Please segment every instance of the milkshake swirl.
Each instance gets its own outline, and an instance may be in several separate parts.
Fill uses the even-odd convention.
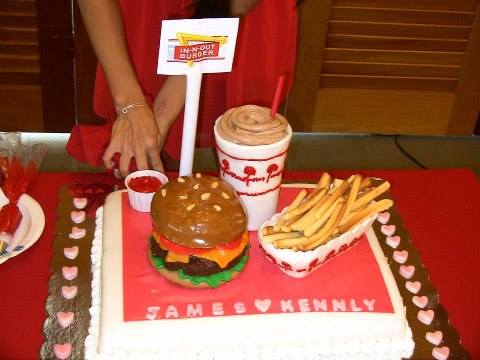
[[[216,126],[216,130],[221,137],[226,140],[237,144],[250,146],[261,145],[266,145],[274,143],[286,137],[287,135],[288,121],[281,115],[277,114],[273,119],[270,114],[270,109],[254,105],[246,105],[239,107],[230,109],[221,117]]]

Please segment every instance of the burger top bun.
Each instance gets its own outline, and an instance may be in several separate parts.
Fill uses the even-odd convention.
[[[237,240],[246,231],[247,219],[245,210],[234,189],[227,183],[219,178],[212,176],[198,173],[194,175],[183,176],[166,183],[154,195],[151,206],[151,216],[158,233],[164,236],[169,240],[181,245],[193,248],[213,248]]]

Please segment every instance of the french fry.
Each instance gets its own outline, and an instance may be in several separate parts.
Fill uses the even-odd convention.
[[[305,198],[308,194],[308,192],[306,189],[302,189],[297,195],[290,205],[287,207],[286,212],[292,211],[293,209],[297,208],[300,204]]]
[[[340,234],[344,233],[350,230],[365,219],[375,214],[386,210],[393,205],[393,201],[389,199],[384,199],[370,205],[364,209],[358,212],[342,225],[338,229]]]
[[[285,213],[287,213],[298,207],[299,204],[304,200],[308,193],[307,189],[302,189],[297,195],[295,199],[292,202],[287,208],[285,212],[280,218],[274,226],[274,230],[278,232],[279,231],[280,231],[282,226],[284,226],[284,225],[288,219],[285,219]]]
[[[336,190],[332,195],[325,203],[315,214],[315,218],[319,219],[328,208],[332,206],[334,202],[348,190],[350,186],[348,182],[344,181]]]
[[[298,215],[300,215],[304,213],[313,207],[324,195],[326,191],[326,189],[322,189],[314,192],[308,197],[297,207],[291,211],[284,214],[284,215],[283,219],[288,220]]]
[[[331,195],[325,195],[318,201],[316,205],[315,205],[298,220],[294,222],[291,226],[292,229],[295,230],[303,231],[304,230],[314,222],[315,222],[316,218],[315,219],[315,214],[325,203],[329,199]]]
[[[354,211],[350,211],[350,213],[348,215],[346,214],[345,213],[342,219],[339,224],[339,226],[343,225],[346,222],[353,216],[355,215],[362,210],[368,206],[365,206],[365,207],[358,209]]]
[[[283,239],[297,238],[301,235],[300,234],[299,232],[290,232],[282,233],[284,232],[281,232],[277,233],[266,235],[262,237],[262,243],[264,244],[271,243],[278,240]]]
[[[390,184],[387,180],[380,185],[378,187],[374,188],[369,192],[355,201],[352,207],[352,210],[355,210],[366,204],[368,204],[377,197],[381,194],[388,190],[390,188]]]
[[[360,174],[355,174],[350,188],[346,203],[346,207],[345,212],[343,217],[348,216],[355,201],[358,195],[359,189],[363,178]]]
[[[339,202],[336,206],[334,211],[323,228],[319,232],[314,235],[310,236],[310,243],[306,244],[299,245],[299,248],[304,251],[311,250],[319,246],[325,242],[331,235],[335,230],[342,217],[345,210],[345,205],[343,202]]]
[[[280,231],[284,232],[288,232],[296,229],[292,229],[292,225],[302,217],[302,215],[298,215],[298,216],[288,220],[284,222],[281,226]]]
[[[305,229],[304,230],[304,235],[309,237],[310,236],[311,236],[319,230],[331,216],[335,209],[337,204],[344,201],[345,200],[341,197],[335,201],[329,209],[318,219],[317,219],[309,226]]]
[[[321,189],[323,188],[328,189],[330,186],[332,179],[330,175],[326,172],[323,172],[317,184],[316,189]]]
[[[359,191],[363,191],[363,190],[372,186],[372,179],[369,177],[364,177],[360,185]]]
[[[388,199],[373,202],[377,197],[389,189],[390,184],[386,181],[376,187],[372,187],[374,183],[370,177],[364,177],[359,174],[352,175],[347,179],[334,179],[327,173],[323,173],[316,185],[313,192],[309,194],[307,189],[302,189],[280,217],[275,225],[262,228],[262,244],[272,243],[275,248],[282,249],[290,249],[294,251],[306,251],[311,250],[348,231],[371,216],[387,209],[393,205],[392,201]]]
[[[274,247],[277,248],[294,248],[299,249],[299,247],[302,243],[307,242],[308,242],[308,238],[306,237],[299,237],[295,238],[286,238],[277,240],[273,242]]]
[[[273,234],[277,232],[277,231],[274,230],[273,226],[266,226],[261,230],[262,236]]]

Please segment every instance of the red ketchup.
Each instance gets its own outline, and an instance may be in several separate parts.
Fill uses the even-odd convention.
[[[144,193],[150,193],[155,192],[159,189],[162,184],[162,183],[158,178],[151,176],[142,176],[134,178],[133,178],[128,182],[128,186],[133,190],[137,192]]]

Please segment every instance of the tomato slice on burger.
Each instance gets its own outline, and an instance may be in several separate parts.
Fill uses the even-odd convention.
[[[240,238],[236,240],[226,244],[222,245],[216,247],[216,249],[224,250],[228,250],[236,248],[241,245],[242,237],[240,237]]]
[[[193,248],[181,245],[169,240],[169,239],[162,235],[156,233],[155,236],[160,241],[162,246],[166,249],[175,253],[183,255],[199,255],[204,254],[213,249],[207,248]],[[242,238],[242,237],[236,240],[226,244],[218,246],[214,249],[225,250],[229,250],[237,248],[241,244]]]
[[[184,246],[173,242],[169,240],[165,237],[163,235],[159,235],[159,238],[163,246],[170,251],[171,251],[178,254],[185,255],[198,255],[203,254],[209,251],[210,249],[193,248]]]

